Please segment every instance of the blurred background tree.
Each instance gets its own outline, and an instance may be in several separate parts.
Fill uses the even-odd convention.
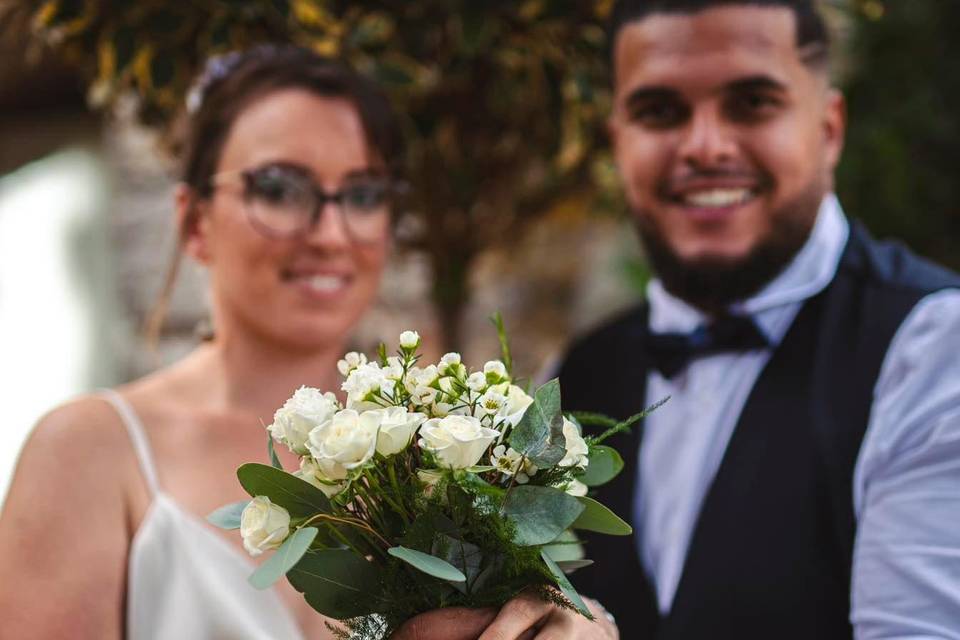
[[[607,0],[585,2],[434,0],[414,2],[327,0],[201,0],[188,3],[142,0],[51,0],[24,11],[43,42],[60,50],[87,75],[90,103],[105,107],[133,94],[141,122],[172,131],[191,81],[209,55],[259,43],[291,41],[329,55],[340,55],[381,83],[391,95],[408,129],[407,167],[413,190],[402,240],[428,254],[432,268],[432,295],[447,349],[459,348],[461,317],[469,296],[469,272],[477,256],[487,247],[512,242],[530,222],[562,200],[591,191],[591,173],[608,173],[609,160],[599,150],[609,98],[603,25],[611,3]]]
[[[862,219],[876,235],[900,238],[920,252],[960,270],[960,163],[956,162],[960,146],[960,41],[955,37],[960,23],[960,2],[953,0],[860,0],[848,47],[847,73],[843,83],[851,115],[846,146],[838,175],[838,191],[847,212]]]

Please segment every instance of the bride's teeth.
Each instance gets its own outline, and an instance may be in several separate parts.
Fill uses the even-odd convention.
[[[330,276],[318,275],[307,278],[306,281],[309,287],[317,291],[324,292],[330,292],[338,290],[343,286],[344,282],[343,278],[336,276]]]
[[[739,188],[735,189],[713,189],[685,194],[685,203],[693,206],[717,208],[730,206],[742,203],[750,197],[751,193],[749,189]]]

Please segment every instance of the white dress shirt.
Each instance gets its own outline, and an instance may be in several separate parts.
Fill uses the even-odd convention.
[[[853,562],[851,618],[858,638],[960,638],[960,290],[945,290],[923,298],[901,325],[888,350],[876,386],[869,425],[856,464],[852,499],[859,524]],[[748,396],[773,350],[700,357],[670,380],[653,371],[648,378],[647,404],[671,395],[671,400],[647,419],[640,453],[638,507],[641,522],[637,532],[642,560],[656,588],[660,611],[670,611],[696,520]],[[834,195],[825,198],[809,240],[784,271],[755,296],[731,308],[735,312],[751,315],[775,347],[781,342],[805,300],[822,291],[833,279],[849,235],[849,227]],[[651,330],[658,332],[690,332],[708,320],[702,313],[666,292],[656,279],[648,287]]]

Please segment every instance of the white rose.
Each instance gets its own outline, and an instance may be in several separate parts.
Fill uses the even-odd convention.
[[[380,411],[369,411],[361,413],[351,409],[345,409],[335,414],[332,419],[312,430],[309,435],[307,446],[324,477],[334,481],[346,479],[351,471],[360,467],[368,461],[374,454],[381,417]]]
[[[257,496],[242,510],[240,531],[245,549],[253,556],[257,556],[268,550],[277,549],[289,535],[290,515],[285,509],[272,503],[266,496]]]
[[[314,388],[302,387],[275,412],[272,423],[267,428],[274,440],[284,443],[295,453],[302,455],[307,452],[306,443],[309,432],[318,425],[330,419],[339,408],[336,398],[332,393],[322,393]]]
[[[533,403],[533,398],[516,385],[505,383],[497,386],[496,390],[507,398],[507,401],[501,409],[499,413],[506,423],[515,426],[519,423],[528,407]]]
[[[420,343],[420,335],[415,331],[408,331],[410,330],[401,332],[399,340],[401,348],[412,351],[418,347]]]
[[[357,352],[350,352],[344,355],[344,359],[339,360],[337,364],[338,370],[343,376],[347,376],[352,370],[367,363],[367,359],[365,355]]]
[[[505,364],[497,359],[492,361],[488,361],[484,366],[483,372],[487,380],[492,384],[500,383],[508,377],[508,375]]]
[[[583,467],[587,466],[589,449],[586,443],[582,437],[579,429],[576,424],[564,417],[563,420],[563,433],[565,440],[565,445],[566,451],[565,455],[558,464],[560,467],[570,467],[574,466]]]
[[[427,420],[420,429],[419,446],[433,452],[442,466],[456,469],[470,467],[476,465],[493,440],[500,435],[499,431],[483,427],[478,419],[471,416],[449,415],[445,417]]]
[[[377,438],[376,451],[384,456],[393,455],[405,449],[410,443],[416,430],[427,419],[423,413],[408,413],[404,407],[391,407],[380,410],[381,416],[379,434]]]
[[[346,484],[345,482],[336,482],[325,477],[319,466],[311,456],[306,456],[301,459],[300,470],[293,472],[293,475],[304,480],[319,489],[330,499],[342,491]]]

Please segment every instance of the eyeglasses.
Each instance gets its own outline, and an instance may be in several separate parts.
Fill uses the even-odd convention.
[[[301,168],[272,164],[257,168],[217,174],[211,178],[211,185],[218,186],[227,181],[239,178],[244,186],[243,198],[246,213],[252,225],[263,234],[273,238],[287,239],[297,237],[310,231],[318,222],[326,204],[332,202],[338,205],[341,220],[345,230],[352,241],[359,243],[373,243],[382,240],[389,232],[392,208],[395,198],[405,192],[406,186],[402,183],[386,178],[366,175],[349,179],[339,191],[328,194]]]

